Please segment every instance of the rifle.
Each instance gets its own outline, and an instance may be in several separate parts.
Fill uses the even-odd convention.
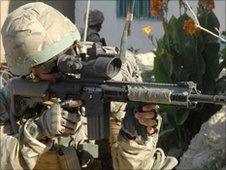
[[[11,80],[11,97],[11,117],[18,117],[24,114],[24,111],[28,108],[32,108],[41,103],[48,100],[52,97],[58,97],[63,101],[61,105],[66,105],[68,100],[75,99],[83,100],[85,106],[88,128],[88,139],[95,140],[108,138],[109,134],[109,124],[110,102],[114,101],[121,102],[127,102],[126,113],[134,115],[146,103],[169,105],[173,105],[190,108],[195,106],[198,103],[211,103],[223,105],[226,104],[226,95],[204,95],[199,92],[196,87],[196,84],[192,82],[183,82],[176,84],[149,83],[118,82],[109,80],[119,72],[121,67],[121,60],[116,56],[112,54],[104,54],[98,46],[94,43],[93,48],[86,50],[92,55],[88,57],[78,57],[68,55],[58,58],[57,63],[58,69],[65,74],[62,78],[55,82],[41,81],[36,83],[20,78],[15,78]],[[147,127],[140,125],[136,119],[131,116],[130,124],[139,138],[147,141],[147,136],[142,129]],[[81,73],[81,77],[74,76],[75,73]]]

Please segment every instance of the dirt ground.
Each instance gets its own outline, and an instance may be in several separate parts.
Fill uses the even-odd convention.
[[[201,169],[199,168],[206,169],[221,169],[226,170],[226,151],[225,153],[226,145],[226,106],[224,106],[220,111],[215,114],[206,122],[202,125],[200,130],[198,134],[192,139],[190,145],[188,149],[183,155],[181,158],[180,163],[177,168],[178,169]]]

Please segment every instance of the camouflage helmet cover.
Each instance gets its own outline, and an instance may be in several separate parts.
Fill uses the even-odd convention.
[[[50,6],[40,2],[33,3],[29,3],[18,8],[8,15],[3,26],[1,31],[3,40],[3,44],[5,49],[5,56],[6,60],[11,72],[16,75],[26,75],[31,72],[31,68],[35,66],[45,62],[67,49],[73,44],[75,40],[80,40],[80,36],[79,32],[74,24],[70,20],[65,17],[58,11]]]
[[[104,16],[102,12],[96,9],[94,10],[90,10],[89,13],[88,25],[90,26],[99,25],[97,24],[102,24],[104,20]]]

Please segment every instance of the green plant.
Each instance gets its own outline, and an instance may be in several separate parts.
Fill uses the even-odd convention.
[[[205,32],[200,30],[193,25],[193,22],[186,12],[186,6],[184,12],[177,18],[173,15],[169,21],[163,19],[164,32],[165,32],[163,37],[157,41],[157,50],[154,52],[156,56],[154,62],[154,74],[156,82],[169,83],[175,83],[183,81],[192,81],[197,83],[198,90],[205,94],[216,94],[225,90],[225,76],[220,78],[219,76],[226,64],[226,56],[225,58],[226,48],[220,51],[220,44],[217,38]],[[169,107],[163,106],[161,111],[167,114],[165,116],[168,123],[163,123],[163,131],[170,132],[174,135],[175,139],[170,142],[164,134],[160,139],[160,145],[167,150],[176,146],[179,150],[186,150],[192,136],[199,131],[200,125],[221,107],[207,104],[205,105],[199,105],[194,109],[187,109],[175,107]],[[199,2],[198,13],[198,19],[202,27],[206,28],[216,34],[218,34],[215,28],[219,29],[219,22],[212,10],[205,8]],[[219,62],[220,58],[222,58],[223,62]],[[168,129],[175,129],[173,132]],[[165,144],[167,139],[167,145]]]

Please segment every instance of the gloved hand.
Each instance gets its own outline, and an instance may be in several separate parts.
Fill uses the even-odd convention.
[[[136,112],[138,111],[134,110],[133,111],[134,103],[128,103],[127,106],[127,111],[125,116],[123,120],[121,135],[128,139],[136,139],[137,136],[138,138],[138,131],[139,131],[143,131],[140,133],[144,134],[151,135],[157,132],[158,122],[157,116],[157,112],[158,106],[156,105],[149,104],[145,105],[142,107],[142,111]],[[138,124],[142,125],[146,128],[140,128],[139,126],[139,130],[136,128],[138,128],[136,125]]]
[[[42,137],[46,137],[51,138],[57,136],[68,136],[74,134],[77,126],[77,124],[80,120],[80,117],[74,113],[70,113],[67,111],[62,109],[59,104],[55,104],[48,109],[38,118],[37,122],[38,126],[40,129],[40,133]],[[77,107],[82,105],[81,101],[77,101]]]
[[[147,104],[149,105],[146,105],[142,107],[142,111],[135,114],[135,118],[137,119],[140,124],[146,126],[147,132],[150,136],[151,135],[156,132],[157,129],[156,128],[158,124],[158,120],[156,119],[157,115],[156,109],[157,111],[158,107],[157,105]]]

